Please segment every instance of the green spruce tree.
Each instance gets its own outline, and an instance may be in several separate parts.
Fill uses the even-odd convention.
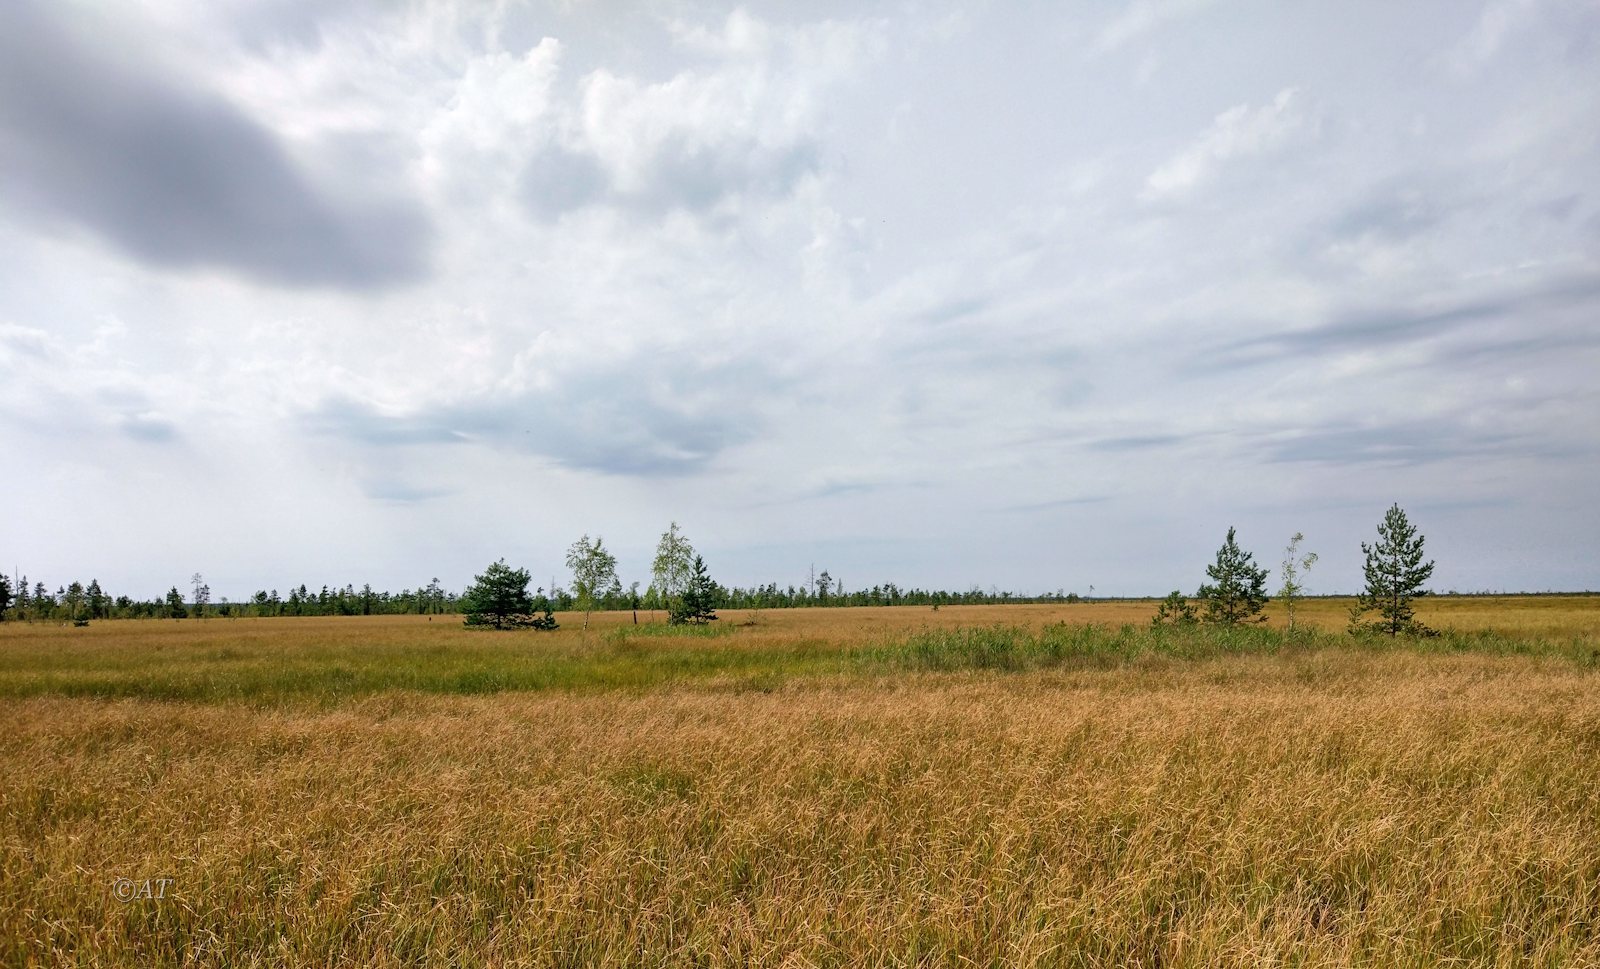
[[[169,591],[165,599],[165,610],[168,617],[175,619],[187,618],[188,612],[183,598],[174,585]]]
[[[1351,632],[1370,630],[1397,636],[1402,633],[1430,635],[1434,632],[1414,618],[1412,599],[1430,594],[1422,587],[1431,575],[1435,565],[1434,561],[1423,562],[1424,537],[1418,533],[1398,504],[1393,504],[1378,527],[1379,539],[1376,545],[1360,544],[1365,557],[1364,570],[1366,586],[1351,613]],[[1377,611],[1380,618],[1370,623],[1362,621],[1362,616],[1369,611]]]
[[[701,556],[695,555],[687,586],[669,611],[669,625],[701,625],[718,620],[714,609],[718,593],[716,584],[710,577]]]
[[[1206,568],[1210,582],[1200,586],[1196,596],[1205,602],[1205,622],[1224,625],[1264,621],[1260,613],[1268,597],[1266,586],[1268,569],[1254,565],[1252,555],[1241,550],[1236,541],[1234,528],[1230,526],[1223,546],[1217,552],[1216,563]]]

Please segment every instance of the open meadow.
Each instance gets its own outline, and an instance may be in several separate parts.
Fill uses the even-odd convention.
[[[455,616],[107,621],[86,627],[0,623],[0,965],[37,966],[683,966],[1600,965],[1600,596],[1427,598],[1417,614],[1444,635],[1426,640],[1355,639],[1343,633],[1348,600],[1307,600],[1299,609],[1305,629],[1150,629],[1154,602],[724,612],[709,629],[670,628],[650,614],[561,615],[558,632],[466,630]]]

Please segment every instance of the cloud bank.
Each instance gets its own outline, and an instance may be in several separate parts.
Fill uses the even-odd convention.
[[[644,577],[654,536],[679,520],[724,582],[797,582],[812,564],[856,582],[1141,593],[1193,587],[1229,524],[1263,561],[1297,530],[1321,556],[1313,592],[1356,588],[1360,542],[1396,500],[1428,533],[1439,588],[1594,588],[1600,361],[1600,90],[1594,5],[1568,0],[1316,9],[1154,1],[984,13],[957,4],[872,4],[826,11],[771,4],[658,7],[624,16],[587,4],[153,2],[107,9],[26,2],[0,11],[0,441],[9,461],[0,496],[23,513],[0,552],[49,583],[76,577],[151,596],[197,570],[233,597],[292,582],[413,586],[435,575],[456,586],[501,555],[545,574],[579,533],[604,534],[629,580]]]

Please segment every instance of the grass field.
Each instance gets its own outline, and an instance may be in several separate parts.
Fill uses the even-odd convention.
[[[0,626],[0,965],[722,966],[1600,965],[1600,597],[1430,599],[1420,615],[1446,635],[1412,643],[1344,637],[1345,602],[1311,601],[1307,634],[1148,630],[1153,603],[735,612],[709,631],[683,634],[605,614],[585,634],[570,614],[557,634],[472,632],[448,618],[286,619]],[[123,897],[161,878],[164,898]]]

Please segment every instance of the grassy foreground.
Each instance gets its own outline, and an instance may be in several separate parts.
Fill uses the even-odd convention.
[[[814,611],[734,616],[716,633],[681,636],[607,616],[586,636],[569,615],[556,635],[476,633],[414,619],[98,624],[88,629],[0,627],[0,965],[535,965],[1572,965],[1600,965],[1600,614],[1593,599],[1474,601],[1484,622],[1427,621],[1456,632],[1421,644],[1357,643],[1338,635],[1148,633],[1133,606]],[[120,900],[126,884],[164,878],[166,897]],[[1312,616],[1332,628],[1344,615],[1333,602]]]

